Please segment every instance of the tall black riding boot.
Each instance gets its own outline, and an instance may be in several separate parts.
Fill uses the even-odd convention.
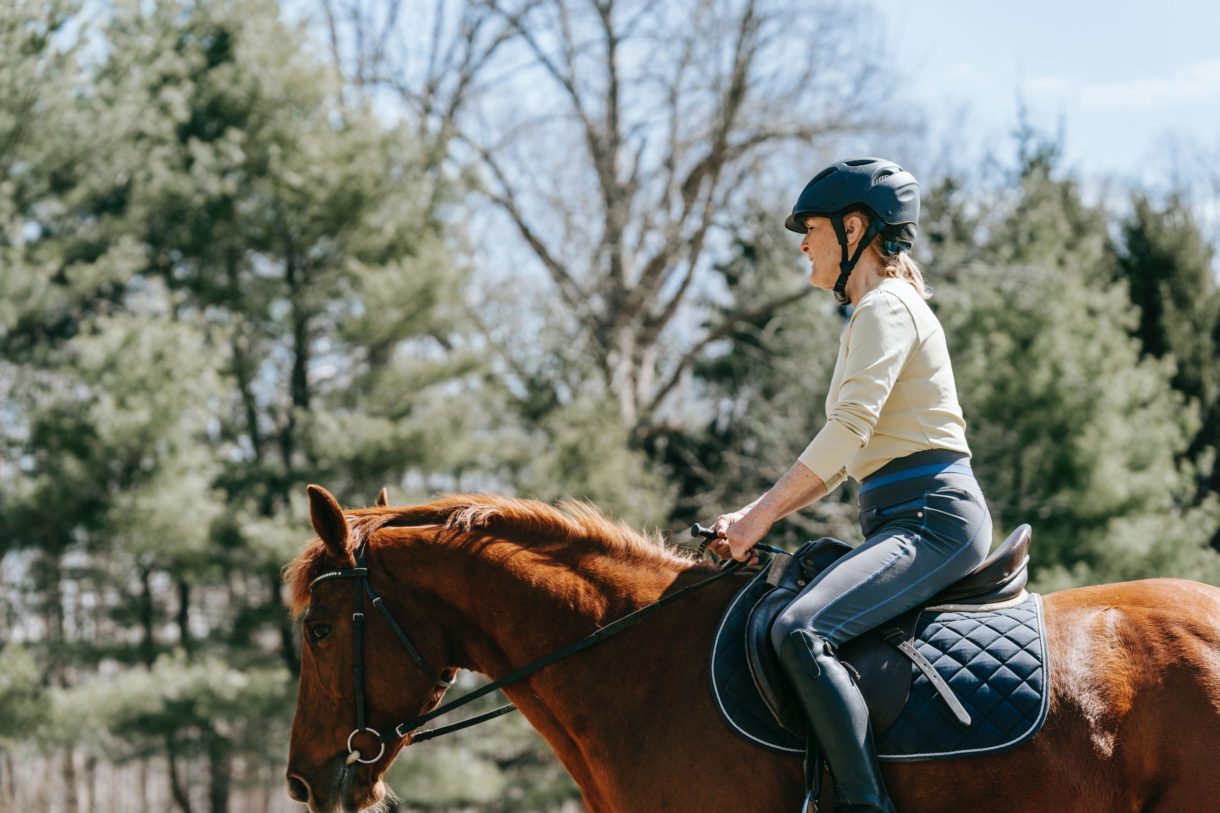
[[[779,658],[812,727],[811,736],[815,735],[829,763],[834,780],[834,813],[897,813],[884,785],[874,747],[867,706],[846,669],[833,653],[829,644],[808,629],[797,629],[788,635],[778,653]]]

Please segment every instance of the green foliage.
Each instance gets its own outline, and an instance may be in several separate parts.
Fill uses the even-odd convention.
[[[1171,511],[1182,482],[1172,451],[1183,446],[1189,426],[1182,418],[1191,415],[1165,383],[1171,371],[1166,365],[1141,359],[1126,329],[1134,317],[1119,291],[1087,287],[1080,276],[1054,269],[987,266],[962,275],[955,290],[941,302],[941,316],[948,336],[978,475],[989,498],[997,529],[1006,532],[1022,521],[1034,525],[1036,541],[1035,572],[1051,566],[1096,565],[1107,555],[1106,541],[1112,521]]]
[[[1196,500],[1220,492],[1220,466],[1215,465],[1220,446],[1220,287],[1212,272],[1214,249],[1207,244],[1190,211],[1179,201],[1173,198],[1162,208],[1157,208],[1146,196],[1136,194],[1132,213],[1121,223],[1121,238],[1115,250],[1115,276],[1126,284],[1132,303],[1138,307],[1139,319],[1134,331],[1145,354],[1158,358],[1170,357],[1176,364],[1171,382],[1174,388],[1199,407],[1203,419],[1184,452],[1184,458],[1201,466]],[[1211,543],[1220,549],[1220,527]]]
[[[45,637],[6,661],[6,689],[0,717],[16,730],[27,717],[26,689],[47,693],[53,714],[38,733],[40,748],[81,747],[111,761],[169,756],[177,794],[190,794],[188,763],[207,763],[212,809],[227,806],[231,765],[280,761],[292,704],[296,635],[280,602],[279,570],[309,536],[303,485],[314,480],[371,501],[378,487],[455,469],[493,443],[465,441],[491,413],[453,409],[477,384],[481,360],[468,349],[460,292],[465,269],[451,257],[459,238],[437,216],[446,199],[428,192],[445,173],[428,163],[405,129],[386,125],[366,106],[344,104],[334,73],[306,45],[306,32],[285,25],[273,0],[146,3],[124,0],[99,8],[85,60],[64,37],[46,37],[73,18],[70,4],[22,2],[0,10],[0,88],[15,89],[0,101],[0,160],[6,171],[0,190],[0,472],[0,523],[0,538],[30,588],[5,595],[15,611],[45,619]],[[33,663],[39,676],[33,689],[23,683]]]
[[[658,526],[664,522],[672,500],[672,488],[644,455],[632,447],[629,430],[623,426],[614,407],[603,399],[581,399],[551,411],[539,424],[537,432],[520,452],[522,460],[513,480],[522,492],[539,498],[552,500],[567,497],[589,500],[611,515],[638,526]]]
[[[404,801],[424,809],[439,809],[472,805],[485,806],[502,796],[506,788],[507,780],[494,763],[466,749],[440,744],[428,748],[408,749],[395,763],[390,776],[391,785],[404,789],[399,793]]]
[[[935,300],[948,337],[977,472],[990,501],[997,529],[1005,533],[1020,521],[1034,526],[1033,569],[1041,585],[1049,587],[1151,574],[1200,578],[1215,573],[1213,559],[1202,549],[1214,525],[1214,506],[1183,514],[1190,476],[1176,461],[1198,426],[1197,411],[1170,387],[1174,364],[1141,356],[1139,344],[1131,336],[1141,314],[1110,281],[1104,212],[1086,207],[1073,180],[1056,178],[1052,150],[1031,151],[1016,177],[1016,202],[974,230],[987,236],[980,260],[958,270],[957,279]]]
[[[52,724],[43,732],[47,740],[68,743],[85,743],[110,759],[120,761],[158,755],[171,739],[184,755],[203,754],[212,746],[211,740],[222,739],[234,745],[243,741],[260,745],[250,753],[271,761],[278,758],[266,748],[268,742],[285,742],[295,691],[295,680],[285,668],[237,669],[214,657],[191,660],[181,651],[159,657],[150,668],[133,667],[112,678],[97,678],[54,694]]]
[[[0,751],[9,750],[19,743],[27,740],[31,732],[38,730],[43,726],[47,715],[47,700],[41,684],[41,675],[33,656],[24,648],[15,644],[9,644],[0,649]]]

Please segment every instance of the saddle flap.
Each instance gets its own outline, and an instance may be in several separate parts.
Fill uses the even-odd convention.
[[[745,649],[749,670],[761,697],[780,725],[792,734],[803,735],[805,728],[804,714],[791,690],[770,640],[771,628],[776,618],[812,579],[851,549],[847,544],[827,536],[805,544],[787,561],[771,560],[765,580],[772,587],[749,608],[745,629]],[[840,657],[851,666],[869,709],[874,730],[879,733],[893,723],[906,703],[912,680],[910,661],[894,644],[887,643],[879,633],[900,631],[904,641],[912,639],[920,610],[914,610],[889,622],[882,628],[855,639],[843,647]]]
[[[912,683],[911,660],[899,649],[899,643],[913,641],[915,628],[922,610],[916,609],[895,618],[878,628],[845,644],[838,654],[843,663],[849,666],[869,709],[871,723],[875,734],[883,732],[898,718],[908,699]]]
[[[771,645],[770,634],[775,619],[814,577],[852,549],[839,539],[823,537],[806,543],[789,557],[775,557],[767,566],[765,581],[771,588],[747,610],[744,641],[748,668],[761,697],[779,724],[787,731],[803,737],[806,725],[804,714],[788,686],[776,653]]]
[[[775,618],[795,597],[799,591],[783,584],[781,579],[781,585],[773,586],[749,608],[744,633],[747,664],[752,678],[765,704],[780,725],[792,734],[803,736],[805,729],[804,713],[787,687],[778,658],[770,642],[770,631]],[[799,572],[799,568],[788,566],[786,572]],[[776,568],[774,559],[769,568]]]

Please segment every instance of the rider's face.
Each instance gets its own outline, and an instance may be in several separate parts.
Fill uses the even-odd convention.
[[[800,243],[801,252],[811,264],[809,281],[812,286],[826,290],[833,290],[838,276],[838,267],[840,256],[840,250],[834,230],[828,218],[810,215],[805,221],[807,230]]]

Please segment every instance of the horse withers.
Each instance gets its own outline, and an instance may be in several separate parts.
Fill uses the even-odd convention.
[[[398,738],[395,727],[437,705],[458,668],[498,678],[639,608],[714,575],[716,571],[607,519],[585,504],[559,506],[486,495],[455,495],[421,506],[343,510],[325,489],[310,487],[311,514],[318,537],[285,569],[293,611],[304,614],[301,679],[288,766],[288,793],[317,813],[360,810],[376,805],[387,792],[381,777],[412,734]],[[1000,755],[884,765],[885,778],[899,810],[908,813],[1059,811],[1063,813],[1189,813],[1215,810],[1220,788],[1214,756],[1220,752],[1220,590],[1189,580],[1157,579],[1068,590],[1047,595],[1044,602],[1051,696],[1046,723],[1032,740]],[[671,811],[796,811],[802,796],[801,760],[756,748],[729,731],[715,705],[707,673],[712,640],[722,611],[750,574],[743,572],[722,580],[618,635],[507,686],[504,690],[551,746],[580,787],[586,806],[593,813]]]

